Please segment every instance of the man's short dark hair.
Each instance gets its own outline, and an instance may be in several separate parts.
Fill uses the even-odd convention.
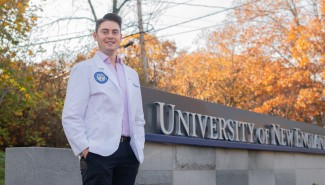
[[[103,18],[97,20],[96,22],[96,26],[95,31],[97,32],[99,27],[103,22],[107,21],[111,21],[116,22],[119,26],[121,30],[122,20],[122,18],[118,15],[114,13],[107,13],[107,14],[103,16]]]

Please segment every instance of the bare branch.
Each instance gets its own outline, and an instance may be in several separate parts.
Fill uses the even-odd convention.
[[[22,47],[32,46],[45,44],[59,42],[63,41],[76,39],[86,37],[90,37],[91,35],[91,33],[89,34],[78,36],[72,37],[61,39],[47,41],[34,43],[28,44],[23,46],[19,46]]]
[[[131,0],[127,0],[123,1],[123,2],[119,7],[117,10],[119,11],[125,4],[127,2]]]
[[[113,13],[114,13],[118,14],[121,9],[126,3],[130,1],[131,0],[124,0],[120,6],[118,8],[117,5],[117,0],[113,0]]]
[[[88,20],[92,22],[94,22],[94,20],[88,17],[63,17],[65,18],[61,18],[51,22],[44,25],[42,25],[36,28],[40,28],[48,26],[61,21],[64,21],[69,20],[67,21],[74,20],[83,19]]]
[[[88,0],[88,3],[90,7],[95,20],[96,21],[97,21],[97,17],[95,11],[91,2],[91,0]]]

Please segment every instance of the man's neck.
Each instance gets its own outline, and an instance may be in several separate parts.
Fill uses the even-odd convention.
[[[117,59],[116,54],[112,55],[109,55],[109,58],[111,63],[115,68],[116,63],[116,59],[117,61],[116,57]]]
[[[108,52],[100,51],[102,52],[108,56],[111,63],[115,68],[117,57],[117,56],[115,52]]]

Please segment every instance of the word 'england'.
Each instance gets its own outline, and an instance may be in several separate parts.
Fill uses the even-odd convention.
[[[267,144],[284,146],[309,148],[325,150],[324,147],[325,137],[320,135],[303,132],[299,128],[288,129],[280,128],[280,126],[276,124],[265,125],[265,128],[255,128],[255,124],[217,117],[188,112],[175,109],[175,105],[162,103],[163,102],[155,102],[156,112],[156,127],[159,134],[194,137],[230,141],[237,142],[263,144]]]

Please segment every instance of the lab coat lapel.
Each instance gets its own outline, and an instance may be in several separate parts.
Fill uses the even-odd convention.
[[[130,111],[134,110],[130,107],[132,107],[132,89],[133,83],[132,81],[131,72],[126,65],[122,63],[123,64],[123,68],[125,76],[126,86],[127,92],[128,106],[129,116],[131,119],[131,115],[134,114]]]
[[[114,84],[120,89],[118,82],[118,79],[116,77],[106,64],[96,55],[94,57],[97,67],[103,71],[104,71],[105,74],[107,74],[109,80],[113,82],[113,84]]]

